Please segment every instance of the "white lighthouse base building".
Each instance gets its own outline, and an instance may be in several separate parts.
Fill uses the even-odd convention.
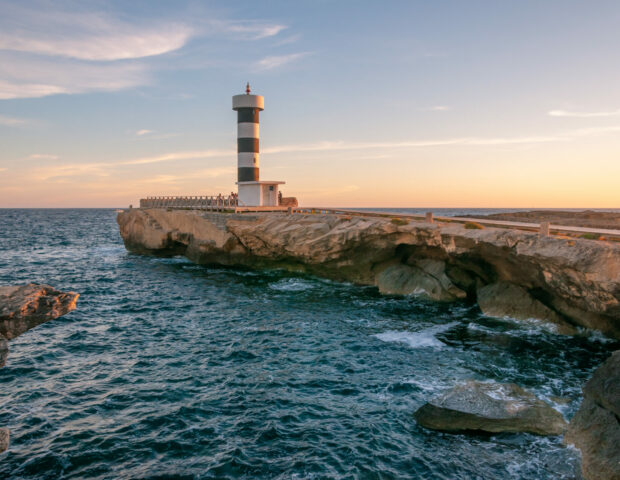
[[[272,207],[279,206],[279,185],[284,184],[284,181],[249,181],[247,182],[237,182],[238,188],[238,196],[239,206],[265,206]]]

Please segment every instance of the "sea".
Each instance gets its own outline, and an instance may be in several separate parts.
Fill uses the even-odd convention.
[[[377,289],[276,270],[259,271],[194,265],[183,257],[164,258],[131,254],[122,245],[114,209],[0,209],[0,285],[42,283],[81,293],[76,311],[37,327],[11,342],[7,365],[0,370],[0,425],[11,428],[11,447],[0,455],[0,478],[28,479],[579,479],[579,451],[562,444],[562,438],[519,434],[450,434],[431,431],[417,425],[412,415],[423,404],[447,388],[471,379],[493,382],[513,382],[531,390],[570,420],[582,400],[582,387],[592,373],[620,344],[588,330],[574,336],[557,335],[549,324],[484,317],[477,306],[465,303],[440,304],[413,297],[380,295]],[[454,209],[453,215],[480,212],[472,209]],[[430,209],[404,209],[416,214]]]

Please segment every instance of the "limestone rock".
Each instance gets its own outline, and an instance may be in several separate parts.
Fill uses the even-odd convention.
[[[582,453],[582,471],[585,478],[589,480],[603,480],[620,479],[620,373],[620,351],[616,351],[603,365],[596,370],[584,389],[584,399],[578,411],[571,420],[563,442],[567,444],[574,444]]]
[[[484,383],[473,380],[453,388],[419,408],[414,415],[418,423],[426,428],[449,432],[482,431],[494,433],[499,432],[527,432],[539,435],[561,435],[567,426],[561,414],[529,392],[515,384]]]
[[[8,428],[0,428],[0,453],[1,453],[7,450],[9,445],[10,437],[10,433]]]
[[[466,297],[466,293],[454,285],[445,273],[445,263],[439,260],[427,259],[422,259],[412,266],[401,264],[389,266],[377,276],[377,285],[380,291],[387,294],[416,295],[439,301],[452,301]]]
[[[523,288],[513,284],[505,282],[498,282],[493,284],[485,285],[477,290],[477,298],[478,304],[484,314],[489,316],[498,317],[510,317],[519,320],[535,319],[556,324],[560,333],[574,334],[576,331],[555,312],[533,297]]]
[[[117,219],[125,245],[130,251],[160,255],[184,255],[196,263],[261,268],[282,268],[360,284],[377,286],[384,292],[408,294],[424,290],[426,296],[444,301],[464,298],[475,299],[477,290],[486,285],[511,284],[528,294],[515,297],[511,317],[522,318],[561,319],[572,325],[597,329],[620,340],[620,246],[614,243],[540,236],[536,233],[496,228],[469,230],[456,223],[438,225],[412,221],[405,225],[393,224],[389,218],[360,216],[265,213],[237,214],[158,209],[133,209],[119,213]]]
[[[48,285],[29,284],[24,286],[8,286],[0,287],[0,335],[10,340],[22,334],[28,330],[40,324],[56,318],[75,309],[79,294],[72,292],[61,292]]]
[[[6,338],[4,336],[0,335],[0,368],[4,366],[9,352],[8,342]]]

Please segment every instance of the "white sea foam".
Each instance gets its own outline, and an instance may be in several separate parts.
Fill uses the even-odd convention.
[[[446,345],[434,336],[437,334],[446,331],[459,323],[457,322],[452,322],[447,324],[434,326],[417,332],[403,331],[388,331],[375,335],[376,338],[385,342],[394,342],[405,343],[412,348],[424,348],[428,347],[435,348],[441,348]]]
[[[292,278],[290,279],[286,279],[270,284],[269,287],[274,290],[281,291],[296,292],[308,290],[315,288],[314,284],[308,281],[301,279]]]

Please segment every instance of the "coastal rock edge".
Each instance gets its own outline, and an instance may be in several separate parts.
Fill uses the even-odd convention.
[[[456,386],[420,407],[414,414],[416,421],[422,426],[430,429],[448,432],[482,431],[491,433],[506,432],[526,432],[538,435],[560,435],[566,430],[566,423],[560,413],[528,391],[515,384],[490,383],[471,381]]]
[[[569,427],[564,438],[564,443],[575,445],[582,453],[582,473],[587,480],[607,480],[620,479],[620,349],[613,353],[611,357],[598,368],[584,387],[584,398],[579,409],[570,422]]]
[[[539,236],[535,233],[498,228],[466,229],[461,224],[412,222],[405,224],[391,222],[389,218],[360,216],[264,213],[260,214],[240,214],[158,209],[129,209],[118,214],[117,220],[126,248],[133,252],[160,255],[182,255],[199,264],[244,266],[254,268],[282,268],[365,285],[375,285],[384,293],[419,295],[435,300],[448,301],[465,298],[474,301],[482,299],[483,310],[495,316],[511,316],[515,318],[535,318],[557,324],[560,332],[571,333],[575,327],[585,327],[599,330],[611,337],[620,339],[620,246],[609,242]],[[519,300],[514,308],[506,309],[515,299]]]
[[[0,367],[4,366],[9,352],[8,341],[41,324],[65,314],[75,309],[79,294],[72,292],[65,292],[59,291],[48,285],[29,284],[21,286],[0,286]],[[7,428],[0,428],[0,453],[6,450],[9,444],[10,433]]]

